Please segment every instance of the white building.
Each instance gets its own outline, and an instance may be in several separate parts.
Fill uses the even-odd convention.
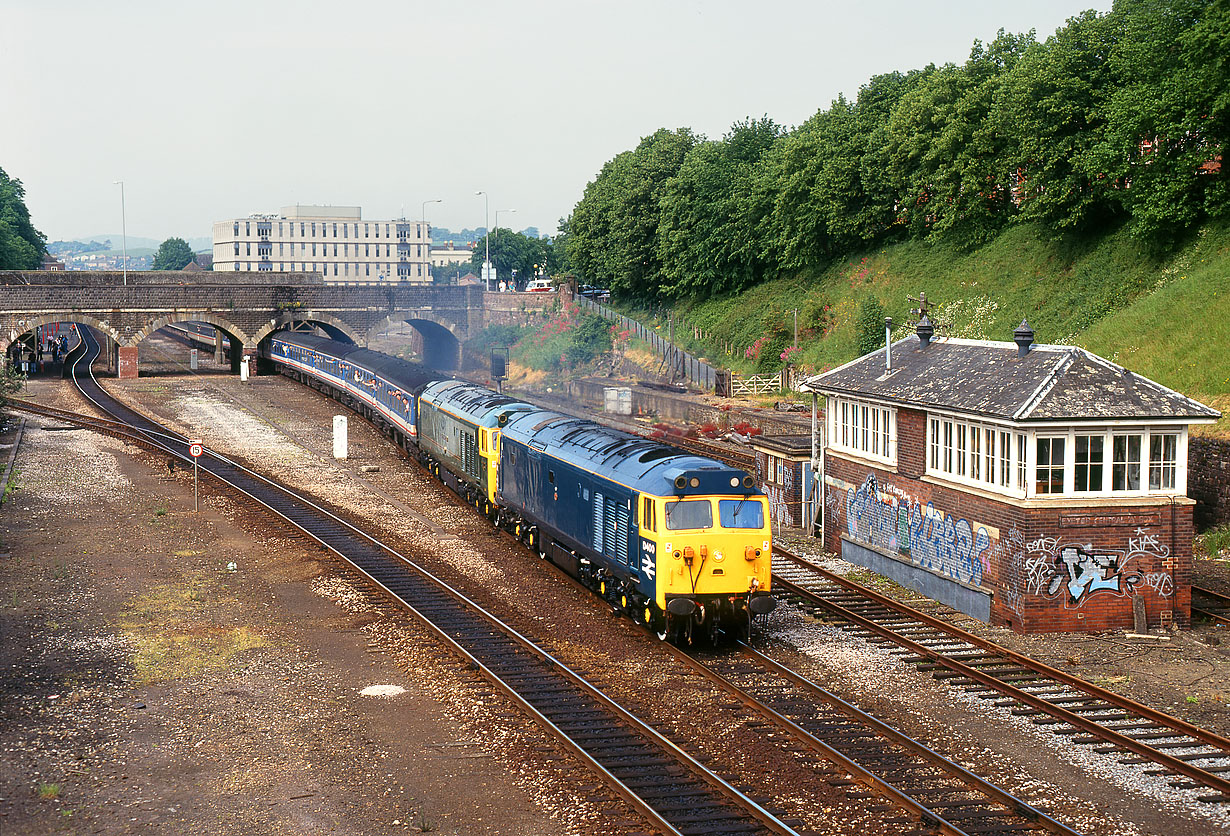
[[[372,221],[362,220],[360,207],[297,205],[282,208],[280,215],[262,214],[216,222],[213,228],[213,270],[220,271],[315,272],[322,274],[326,282],[351,283],[405,282],[430,285],[430,232],[427,223],[407,220]]]

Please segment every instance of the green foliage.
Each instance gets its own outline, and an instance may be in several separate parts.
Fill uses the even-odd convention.
[[[655,298],[661,288],[661,266],[658,237],[659,206],[666,192],[668,181],[678,173],[687,154],[699,140],[688,128],[671,131],[664,128],[642,140],[635,150],[620,154],[606,164],[595,180],[588,184],[571,217],[567,251],[569,260],[581,282],[609,288],[615,293],[644,298]]]
[[[592,362],[611,350],[612,342],[611,323],[604,318],[594,315],[582,316],[569,334],[569,343],[565,351],[565,358],[572,367]]]
[[[0,168],[0,269],[13,270],[36,270],[40,267],[43,257],[47,255],[46,237],[32,225],[27,207],[24,202],[24,188],[20,180],[11,178]]]
[[[495,229],[489,236],[489,247],[490,257],[500,279],[511,282],[515,273],[517,282],[523,283],[534,277],[539,270],[549,274],[552,266],[559,262],[554,256],[554,245],[551,239],[530,237],[507,229]],[[477,275],[481,275],[482,262],[488,251],[487,236],[478,241],[471,258],[470,268]]]
[[[988,45],[975,41],[966,62],[879,75],[867,81],[853,101],[842,96],[793,130],[784,131],[767,119],[740,121],[718,142],[695,136],[688,129],[660,130],[610,160],[588,186],[568,223],[567,257],[582,282],[610,287],[633,305],[666,298],[700,301],[786,276],[815,277],[844,257],[913,238],[926,240],[946,254],[965,254],[1016,225],[1030,225],[1061,242],[1125,228],[1153,257],[1170,252],[1204,222],[1230,217],[1230,178],[1215,170],[1230,137],[1230,6],[1223,0],[1118,0],[1110,13],[1083,12],[1040,43],[1033,34],[1000,33]]]
[[[858,341],[858,351],[860,356],[871,353],[883,347],[885,339],[885,309],[876,296],[869,296],[863,302],[859,310],[857,325]]]
[[[515,345],[532,331],[531,327],[508,324],[490,325],[480,331],[477,335],[466,341],[465,346],[466,350],[476,355],[484,358],[488,356],[492,348],[498,347],[507,348]]]
[[[176,271],[181,270],[194,260],[195,255],[188,243],[181,238],[173,237],[163,241],[156,252],[152,266],[152,270],[163,270]]]

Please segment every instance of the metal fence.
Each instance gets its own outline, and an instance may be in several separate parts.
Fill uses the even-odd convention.
[[[622,329],[627,330],[634,336],[648,343],[662,358],[665,374],[672,381],[686,380],[689,384],[706,391],[714,391],[718,380],[719,370],[675,345],[652,329],[606,306],[584,297],[577,297],[576,301],[581,308],[588,310],[616,323]]]

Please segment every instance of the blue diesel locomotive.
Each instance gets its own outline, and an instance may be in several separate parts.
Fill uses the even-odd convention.
[[[721,632],[746,636],[753,615],[771,612],[771,535],[765,497],[747,473],[662,443],[538,407],[470,383],[446,378],[415,364],[307,334],[284,332],[272,336],[269,358],[284,371],[348,403],[384,427],[429,470],[494,522],[660,637],[686,642],[699,632],[714,641]]]

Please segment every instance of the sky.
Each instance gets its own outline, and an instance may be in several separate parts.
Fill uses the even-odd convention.
[[[872,75],[965,60],[974,41],[1033,29],[1043,40],[1081,10],[1109,11],[1111,0],[950,0],[942,5],[906,0],[760,0],[750,3],[731,0],[521,0],[517,2],[211,0],[207,3],[168,3],[163,0],[0,0],[0,168],[23,182],[33,223],[52,240],[120,233],[156,239],[210,237],[213,222],[300,204],[359,205],[365,219],[418,218],[455,230],[499,226],[553,234],[606,162],[660,128],[686,128],[719,140],[737,120],[766,116],[787,127],[798,125],[843,93],[851,98]]]

